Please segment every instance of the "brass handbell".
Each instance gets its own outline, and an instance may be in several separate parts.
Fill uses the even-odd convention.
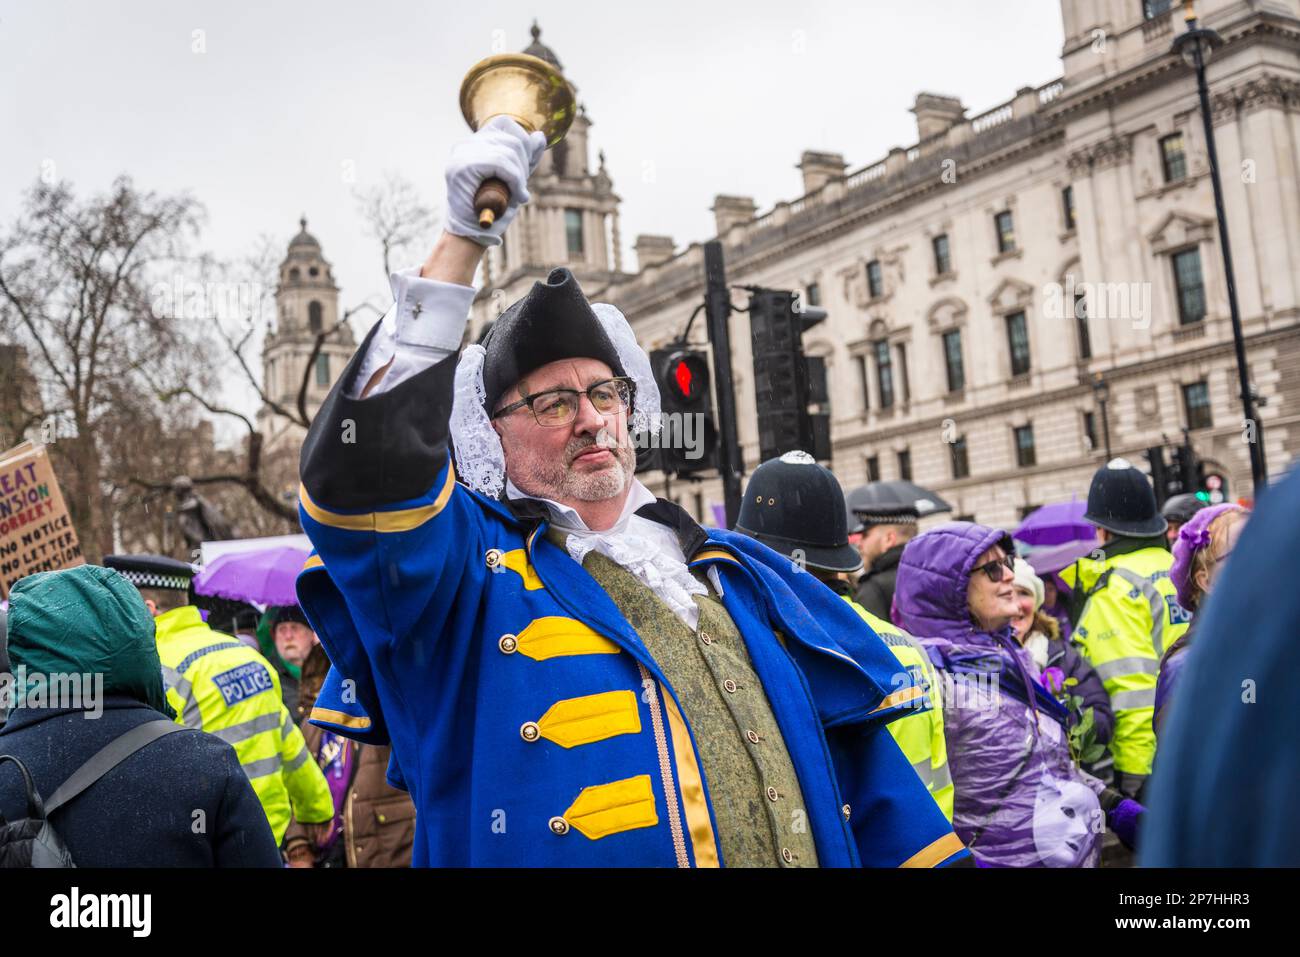
[[[460,89],[460,104],[463,115],[472,130],[476,131],[491,118],[502,115],[511,117],[530,133],[540,131],[546,136],[548,148],[557,144],[565,135],[574,119],[576,98],[572,87],[554,66],[542,59],[526,54],[511,53],[489,56],[472,67],[465,76]],[[487,229],[506,210],[509,200],[509,188],[499,179],[492,177],[483,181],[475,195],[475,205],[481,227]]]

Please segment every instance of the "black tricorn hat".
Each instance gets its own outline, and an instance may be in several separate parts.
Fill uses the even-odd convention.
[[[848,544],[848,524],[843,492],[835,475],[805,452],[791,452],[761,464],[751,476],[743,494],[735,530],[756,539],[779,553],[800,560],[805,567],[834,573],[855,571],[863,565],[858,551]]]
[[[504,311],[494,323],[483,342],[485,353],[483,376],[486,409],[489,417],[505,392],[534,370],[554,361],[572,358],[592,358],[605,362],[617,377],[625,375],[616,349],[571,272],[557,267],[549,273],[545,282],[537,281],[527,294]]]

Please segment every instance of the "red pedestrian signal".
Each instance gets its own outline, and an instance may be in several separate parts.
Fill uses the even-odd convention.
[[[683,398],[687,398],[691,397],[691,393],[692,373],[689,364],[683,360],[679,360],[676,364],[673,374],[673,377]]]

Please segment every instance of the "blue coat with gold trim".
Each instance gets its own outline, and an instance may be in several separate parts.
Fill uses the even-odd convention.
[[[302,453],[301,519],[317,550],[298,580],[298,594],[333,664],[312,716],[312,722],[366,742],[392,742],[391,780],[410,791],[418,811],[414,864],[445,866],[704,866],[722,864],[709,795],[692,733],[676,695],[632,627],[583,568],[545,538],[545,510],[536,502],[496,502],[457,484],[445,441],[454,355],[382,395],[355,401],[342,392],[356,375],[355,358],[317,417]],[[932,866],[968,856],[884,726],[889,720],[926,703],[884,643],[830,590],[752,538],[698,526],[677,506],[661,501],[639,513],[677,528],[692,567],[717,566],[726,607],[742,633],[797,772],[822,866]]]

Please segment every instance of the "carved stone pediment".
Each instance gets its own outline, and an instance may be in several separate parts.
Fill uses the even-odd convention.
[[[1013,278],[1006,278],[988,299],[993,312],[1000,314],[1010,313],[1027,309],[1032,303],[1034,288],[1029,284]]]
[[[1210,240],[1213,234],[1214,220],[1193,215],[1176,210],[1168,214],[1157,229],[1147,236],[1154,253],[1161,254],[1180,248]]]
[[[946,297],[932,305],[927,315],[927,321],[929,328],[932,332],[939,332],[960,326],[964,324],[968,309],[964,301],[956,297]]]

